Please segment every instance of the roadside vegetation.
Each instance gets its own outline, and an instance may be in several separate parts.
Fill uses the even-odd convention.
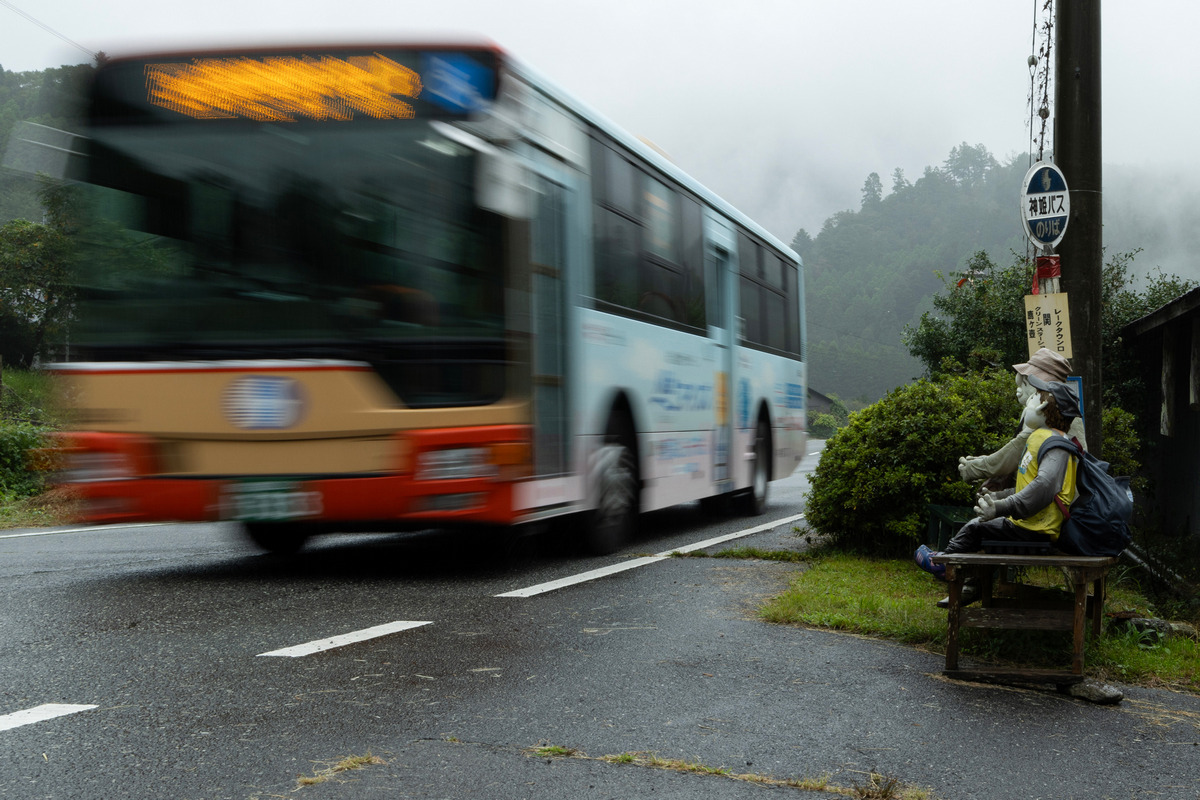
[[[37,370],[3,368],[0,372],[0,528],[20,528],[58,525],[70,521],[72,512],[71,495],[65,490],[47,490],[45,475],[32,460],[32,455],[43,443],[45,434],[60,428],[62,424],[61,412],[54,406],[49,375]]]
[[[939,654],[944,653],[947,633],[946,611],[935,604],[946,595],[946,585],[918,569],[910,559],[870,557],[837,550],[825,545],[806,552],[786,550],[768,554],[744,549],[718,551],[713,558],[750,558],[804,563],[785,592],[767,602],[760,610],[761,619],[772,623],[802,625],[888,639]],[[1169,635],[1153,630],[1138,630],[1127,619],[1164,619],[1198,625],[1196,610],[1186,604],[1156,606],[1142,589],[1136,569],[1118,566],[1110,575],[1105,606],[1105,630],[1099,639],[1086,641],[1085,673],[1094,679],[1200,693],[1200,642],[1185,635]],[[1069,632],[1041,632],[962,629],[960,653],[998,665],[1060,668],[1071,661],[1072,644]],[[1062,574],[1052,569],[1029,569],[1022,577],[1023,582],[1068,593]]]
[[[904,329],[903,342],[924,367],[926,377],[893,390],[877,402],[851,414],[826,441],[807,498],[807,523],[833,550],[878,559],[877,570],[893,558],[906,565],[917,546],[926,541],[931,504],[970,510],[977,487],[961,480],[956,467],[960,456],[991,454],[1016,432],[1019,416],[1012,365],[1028,359],[1028,346],[1020,320],[1023,298],[1032,282],[1033,265],[1018,255],[1004,268],[979,251],[966,262],[962,272],[943,277],[943,291],[932,298],[932,310]],[[1135,251],[1110,255],[1102,269],[1103,454],[1114,475],[1130,476],[1135,497],[1143,499],[1132,523],[1131,563],[1170,565],[1169,583],[1162,569],[1129,575],[1146,598],[1139,603],[1195,621],[1200,569],[1193,541],[1156,530],[1151,507],[1156,490],[1144,476],[1141,463],[1153,457],[1142,444],[1157,426],[1156,386],[1148,387],[1133,353],[1121,341],[1126,325],[1193,289],[1193,282],[1158,273],[1139,286],[1130,273]],[[1163,657],[1195,651],[1149,640],[1144,634],[1130,634],[1122,643],[1110,638],[1099,649],[1101,660],[1088,659],[1117,677],[1140,682],[1152,671],[1164,681],[1195,686],[1195,674],[1162,664]],[[922,615],[908,616],[912,593],[901,585],[896,596],[851,597],[869,612],[871,632],[907,641],[939,643],[945,620],[940,617],[929,637],[909,627]],[[821,597],[797,598],[804,605],[807,623],[853,628],[865,620],[842,608],[812,606]],[[902,620],[905,633],[887,629],[893,617]],[[1147,653],[1154,654],[1155,669],[1142,668]],[[865,586],[884,577],[855,575]],[[1002,641],[994,634],[985,641]]]

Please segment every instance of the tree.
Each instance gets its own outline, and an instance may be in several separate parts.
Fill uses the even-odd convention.
[[[70,244],[66,235],[53,227],[23,220],[14,220],[0,227],[0,305],[6,315],[26,323],[32,332],[32,357],[40,355],[50,334],[64,326],[71,310],[72,296],[68,273]]]
[[[806,259],[812,248],[813,242],[813,238],[805,229],[801,228],[796,233],[790,245],[793,250],[800,256],[802,260]]]
[[[981,143],[973,147],[964,142],[952,150],[944,165],[946,172],[957,182],[962,186],[971,187],[978,185],[987,177],[990,172],[999,166],[995,159]]]
[[[868,175],[862,190],[862,208],[865,209],[878,206],[882,200],[882,183],[880,177],[877,173],[873,172]]]
[[[906,179],[902,168],[896,166],[892,176],[893,181],[892,186],[892,190],[893,194],[901,192],[911,187],[911,183]]]
[[[928,374],[935,375],[945,370],[948,363],[974,371],[1020,363],[1029,357],[1023,324],[1024,298],[1032,285],[1033,265],[1017,256],[1007,268],[998,268],[984,252],[977,252],[963,272],[943,279],[943,292],[931,298],[935,311],[924,313],[916,326],[905,326],[903,341],[912,355],[921,360]],[[1104,401],[1126,409],[1142,408],[1142,388],[1132,356],[1121,344],[1121,331],[1126,325],[1196,287],[1194,282],[1160,273],[1151,277],[1145,290],[1137,292],[1128,271],[1138,251],[1111,255],[1102,269],[1102,336]]]
[[[937,374],[947,359],[973,370],[1010,365],[1024,360],[1028,356],[1023,323],[1023,298],[1031,286],[1033,267],[1022,259],[1003,269],[998,268],[983,250],[972,255],[963,272],[946,277],[939,275],[943,282],[943,293],[932,297],[934,312],[924,312],[916,326],[906,325],[901,339],[911,354],[923,363],[928,374]]]

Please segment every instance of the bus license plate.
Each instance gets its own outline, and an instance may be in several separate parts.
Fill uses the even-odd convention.
[[[281,521],[318,516],[322,510],[322,497],[320,492],[303,490],[298,483],[283,481],[249,481],[226,485],[222,499],[222,517],[229,520],[244,521]]]

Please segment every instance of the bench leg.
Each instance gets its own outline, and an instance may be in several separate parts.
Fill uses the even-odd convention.
[[[1072,666],[1072,673],[1076,675],[1083,675],[1083,655],[1086,615],[1087,595],[1088,583],[1084,580],[1076,580],[1074,585],[1075,591],[1075,603],[1073,619],[1073,644],[1074,648]]]
[[[948,627],[945,666],[946,671],[958,670],[958,659],[961,595],[964,576],[964,572],[953,565],[947,565],[946,576],[949,590]]]
[[[1092,627],[1091,628],[1093,638],[1098,638],[1101,632],[1103,612],[1106,596],[1106,580],[1103,575],[1094,581],[1093,588]]]

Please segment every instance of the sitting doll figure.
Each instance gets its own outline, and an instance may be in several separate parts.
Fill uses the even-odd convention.
[[[1026,447],[1027,439],[1033,430],[1026,425],[1022,425],[1021,430],[1007,443],[993,454],[982,456],[966,456],[959,459],[958,468],[963,481],[988,481],[989,488],[997,482],[1009,480],[1018,467]],[[1016,392],[1018,401],[1024,406],[1041,403],[1038,393],[1028,380],[1031,375],[1045,382],[1065,383],[1071,368],[1069,361],[1059,354],[1046,348],[1040,348],[1027,362],[1013,365],[1016,375]],[[1071,420],[1067,436],[1077,438],[1086,451],[1085,431],[1082,418],[1078,416]]]
[[[1051,449],[1039,460],[1039,451],[1043,443],[1054,434],[1066,436],[1072,420],[1080,416],[1079,399],[1073,384],[1046,382],[1031,374],[1028,381],[1037,391],[1040,403],[1027,405],[1023,418],[1024,426],[1029,430],[1017,469],[1015,488],[998,492],[982,491],[975,507],[976,516],[962,527],[946,547],[945,553],[980,551],[984,540],[1056,542],[1064,519],[1056,498],[1067,508],[1075,497],[1077,457],[1060,448]],[[923,544],[916,552],[916,561],[924,569],[941,578],[944,567],[932,563],[931,558],[936,554]]]

